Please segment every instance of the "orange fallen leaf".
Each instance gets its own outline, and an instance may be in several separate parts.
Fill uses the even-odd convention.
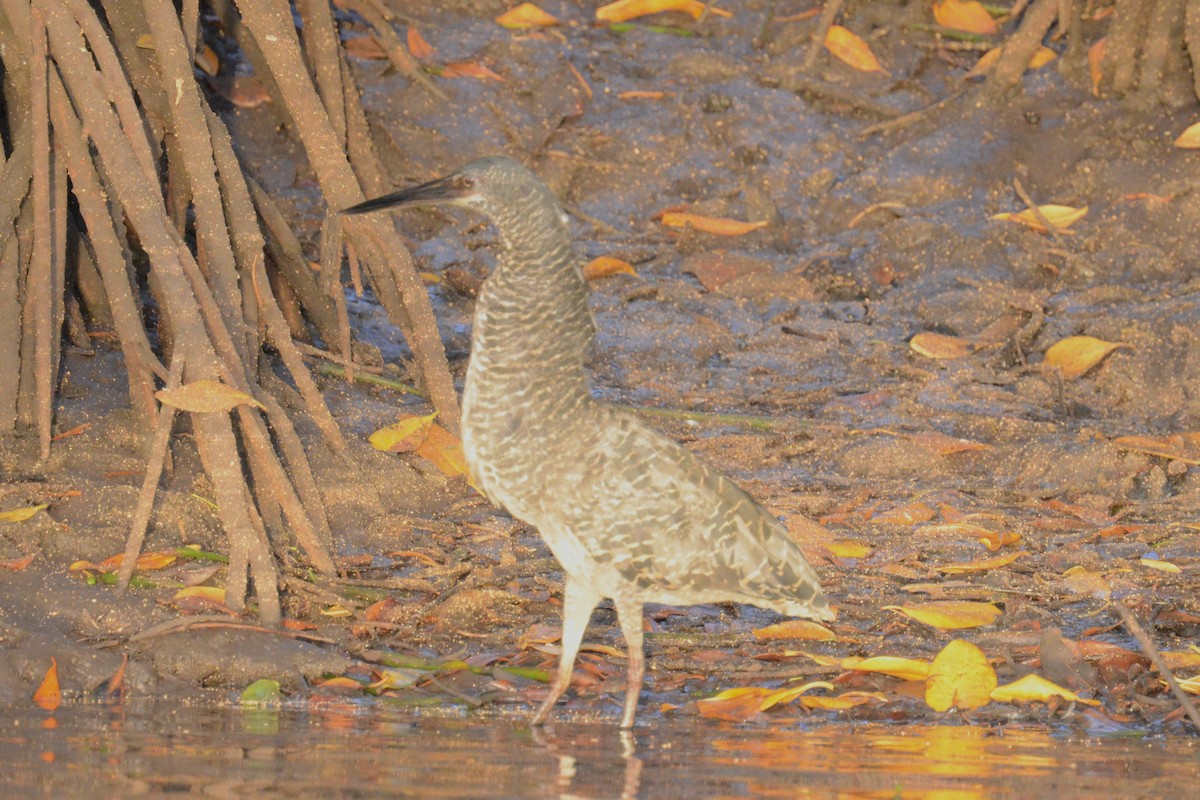
[[[700,0],[618,0],[600,7],[596,11],[596,19],[602,22],[617,23],[640,17],[668,11],[681,11],[690,15],[695,19],[699,19],[704,13],[705,3]],[[712,6],[710,10],[711,15],[728,18],[733,15],[729,12]]]
[[[483,65],[471,62],[457,62],[445,65],[439,75],[444,78],[468,77],[483,80],[492,80],[503,82],[504,78],[487,67]]]
[[[61,705],[62,698],[57,669],[56,659],[51,656],[51,664],[45,674],[41,683],[32,698],[35,704],[47,711],[53,711]]]
[[[1048,365],[1057,367],[1061,372],[1064,379],[1069,380],[1079,378],[1101,362],[1116,349],[1130,346],[1124,343],[1111,342],[1088,336],[1072,336],[1059,341],[1046,350],[1044,362]]]
[[[594,259],[583,267],[584,278],[589,281],[617,274],[627,274],[634,277],[638,276],[632,265],[623,260],[606,256],[601,256]]]
[[[496,17],[494,21],[502,26],[511,29],[525,29],[558,25],[560,21],[555,17],[534,4],[529,2],[524,2],[517,6]]]
[[[696,704],[697,710],[701,717],[737,722],[748,719],[761,711],[761,705],[765,698],[772,694],[772,690],[760,687],[741,687],[722,691],[713,697],[698,700]]]
[[[1012,563],[1021,557],[1029,555],[1028,551],[1018,551],[1018,552],[981,560],[966,563],[947,565],[935,567],[938,571],[948,575],[963,574],[973,572],[994,570]]]
[[[931,666],[929,661],[886,656],[878,656],[865,659],[845,667],[850,670],[883,674],[907,680],[924,680],[928,678]]]
[[[823,641],[834,641],[838,638],[835,633],[823,625],[807,620],[790,620],[753,630],[753,635],[759,640],[797,639]]]
[[[663,99],[669,94],[663,91],[643,90],[630,90],[618,93],[618,99],[626,100],[635,99]]]
[[[263,410],[264,406],[248,394],[219,381],[202,379],[173,388],[156,391],[155,396],[162,404],[193,413],[208,413],[227,412],[240,405],[250,405]]]
[[[911,435],[909,438],[914,442],[943,456],[970,451],[984,451],[992,449],[990,445],[944,434],[938,431],[928,431]]]
[[[1107,45],[1107,37],[1102,37],[1089,48],[1087,56],[1091,81],[1093,96],[1100,96],[1100,86],[1103,76],[1103,63],[1106,55]]]
[[[436,54],[436,50],[421,34],[415,26],[411,26],[407,29],[406,38],[407,46],[413,57],[419,61],[427,60],[431,58]]]
[[[195,65],[208,75],[214,77],[218,74],[220,67],[220,59],[212,48],[205,44],[201,44],[196,50],[194,58]]]
[[[933,13],[936,23],[944,27],[966,32],[988,35],[997,34],[998,28],[995,21],[982,4],[974,0],[943,0],[933,4]]]
[[[430,461],[447,477],[455,477],[459,475],[470,475],[460,440],[440,425],[434,424],[430,428],[426,437],[416,450],[416,454]]]
[[[270,93],[259,79],[253,75],[237,75],[224,93],[227,100],[236,107],[248,109],[257,107],[271,101]]]
[[[1037,207],[1043,218],[1059,232],[1068,232],[1069,227],[1088,213],[1089,206],[1075,207],[1053,204],[1045,204]],[[992,215],[991,219],[1016,222],[1040,233],[1047,233],[1047,229],[1038,216],[1032,209],[1028,208],[1018,213],[1004,212]]]
[[[933,659],[926,685],[925,703],[937,711],[946,711],[953,707],[965,710],[982,707],[990,701],[992,692],[997,687],[998,679],[985,654],[975,645],[964,640],[953,640]]]
[[[10,559],[0,560],[0,568],[12,571],[22,571],[28,567],[36,556],[36,552],[23,557]]]
[[[959,337],[932,332],[920,332],[913,336],[909,342],[910,349],[928,358],[939,359],[954,359],[964,357],[973,353],[977,349],[975,344]]]
[[[1174,670],[1185,669],[1195,667],[1200,667],[1200,651],[1193,650],[1191,651],[1161,651],[1160,654],[1169,669]]]
[[[383,47],[371,36],[360,36],[347,39],[343,42],[343,48],[350,57],[368,60],[385,60],[389,57]]]
[[[664,212],[661,219],[662,224],[668,227],[690,227],[700,231],[716,235],[731,236],[739,236],[767,226],[769,222],[765,220],[753,222],[748,222],[724,218],[710,217],[683,212]]]
[[[941,630],[953,630],[979,627],[993,623],[1002,613],[1000,609],[990,603],[967,601],[932,601],[923,603],[898,606],[884,606],[884,610],[894,610],[914,620]]]
[[[1022,540],[1019,534],[1008,532],[1000,532],[984,531],[977,539],[990,551],[994,552],[998,550],[1003,546],[1016,543]]]
[[[897,507],[872,517],[870,521],[874,524],[887,524],[908,526],[932,519],[935,515],[934,510],[924,503],[916,502]]]
[[[837,58],[855,69],[864,72],[886,72],[866,42],[860,37],[845,27],[834,24],[828,29],[824,42],[825,48]]]
[[[1099,701],[1082,697],[1035,674],[1029,674],[1013,682],[999,687],[991,691],[989,698],[997,702],[1017,703],[1048,702],[1051,697],[1058,697],[1073,702],[1078,702],[1099,707]]]
[[[340,690],[359,691],[365,688],[364,684],[351,678],[343,676],[338,676],[314,684],[314,688],[323,691]]]

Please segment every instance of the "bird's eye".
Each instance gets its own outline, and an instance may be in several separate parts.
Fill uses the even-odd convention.
[[[461,188],[469,189],[474,188],[477,184],[477,180],[474,176],[464,175],[459,178],[458,182]]]

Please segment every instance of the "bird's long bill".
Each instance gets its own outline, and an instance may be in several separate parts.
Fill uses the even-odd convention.
[[[371,212],[383,209],[425,204],[441,203],[458,199],[464,195],[463,189],[453,181],[451,176],[435,180],[362,202],[353,206],[343,209],[342,213],[354,215]]]

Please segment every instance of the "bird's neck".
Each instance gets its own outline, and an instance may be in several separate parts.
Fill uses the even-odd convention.
[[[490,386],[489,391],[515,390],[533,384],[548,386],[561,398],[590,397],[590,387],[584,367],[585,358],[594,341],[595,331],[588,303],[588,289],[564,223],[555,225],[517,231],[501,229],[506,246],[499,263],[482,288],[477,303],[474,324],[471,367],[467,380],[474,392]]]

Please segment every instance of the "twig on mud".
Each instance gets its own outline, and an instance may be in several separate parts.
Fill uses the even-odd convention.
[[[878,133],[888,133],[908,127],[939,111],[966,93],[971,87],[963,86],[947,96],[923,108],[864,128],[856,137],[860,141]]]
[[[900,117],[901,112],[894,108],[846,90],[830,83],[814,78],[797,75],[789,75],[778,82],[778,87],[797,94],[810,95],[814,97],[848,105],[863,113],[889,120]],[[774,80],[767,78],[770,84],[774,84]]]
[[[428,399],[427,395],[415,386],[379,376],[368,374],[354,374],[354,381],[360,383],[371,384],[388,388],[425,399]],[[339,365],[323,364],[316,366],[314,372],[331,377],[346,378],[346,370]]]
[[[1174,696],[1184,709],[1195,728],[1200,732],[1200,714],[1192,701],[1183,690],[1144,629],[1125,605],[1116,601],[1113,605],[1126,627],[1138,642],[1168,684]]]
[[[176,408],[164,403],[160,407],[142,486],[138,499],[123,558],[118,574],[118,590],[124,592],[128,587],[142,546],[153,507],[156,491],[169,450],[169,439],[175,416]],[[169,390],[178,387],[183,379],[184,354],[181,350],[174,356],[165,388]]]
[[[1018,176],[1013,178],[1013,187],[1015,192],[1022,201],[1034,215],[1040,224],[1043,225],[1047,232],[1054,240],[1058,244],[1063,244],[1061,235],[1057,227],[1048,220],[1043,213],[1040,207],[1025,190]]]
[[[214,615],[175,618],[152,626],[132,635],[129,639],[129,643],[143,641],[160,636],[178,633],[196,629],[223,628],[275,635],[283,637],[333,645],[335,641],[327,638],[299,631],[271,628],[253,623],[231,620],[227,617]]]
[[[811,70],[815,64],[817,57],[824,45],[826,37],[830,28],[833,24],[845,0],[834,0],[826,3],[812,35],[812,40],[806,53],[801,68],[804,73]]]
[[[319,348],[293,339],[293,346],[304,355],[316,358],[324,359],[339,365],[345,370],[347,363],[345,358],[339,354],[330,352]],[[366,365],[353,361],[353,367],[356,381],[358,377],[357,372],[362,371],[377,375],[383,373],[381,368]]]

